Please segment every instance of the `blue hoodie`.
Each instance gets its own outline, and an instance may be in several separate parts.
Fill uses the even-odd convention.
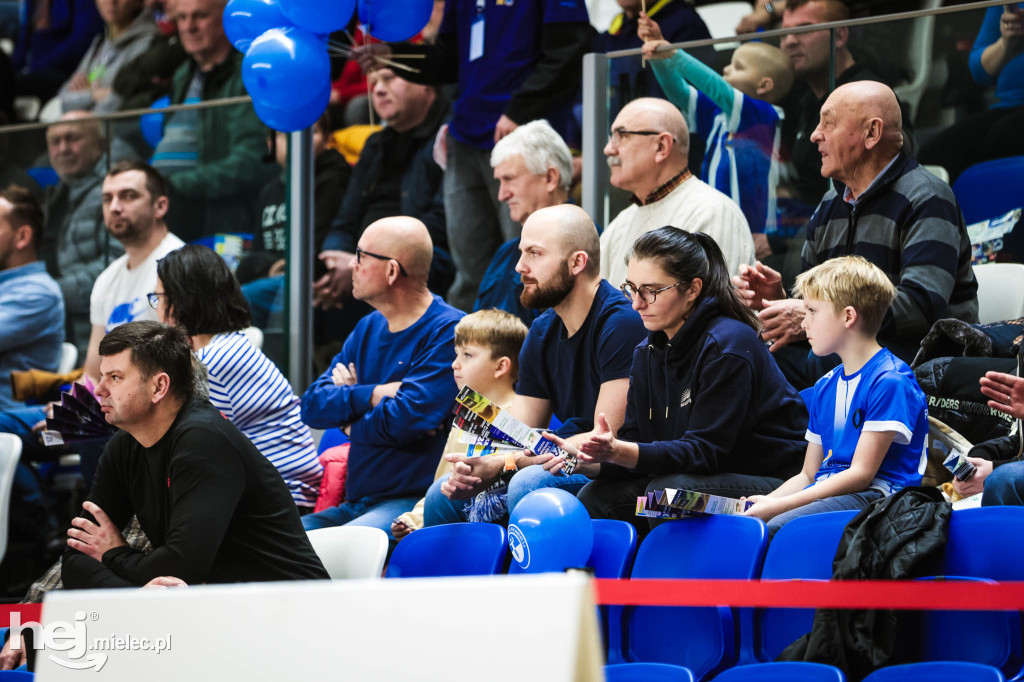
[[[617,437],[639,443],[639,460],[632,474],[655,475],[674,473],[704,474],[737,473],[786,479],[800,471],[806,446],[807,408],[795,389],[788,383],[757,333],[748,325],[724,314],[714,296],[702,299],[681,329],[670,341],[664,332],[653,332],[634,351],[625,421]],[[600,477],[628,476],[624,467],[604,464]]]

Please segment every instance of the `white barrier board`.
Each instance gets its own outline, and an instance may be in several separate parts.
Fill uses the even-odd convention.
[[[213,680],[235,682],[254,680],[490,680],[515,682],[603,680],[591,581],[583,574],[394,580],[275,583],[189,587],[176,589],[64,591],[48,593],[43,604],[43,629],[38,638],[45,646],[36,655],[37,682],[108,680],[143,682]]]

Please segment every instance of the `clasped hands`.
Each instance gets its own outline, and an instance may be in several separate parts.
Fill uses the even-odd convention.
[[[762,324],[761,336],[769,345],[769,349],[772,353],[784,346],[796,341],[804,340],[806,336],[801,326],[805,313],[803,302],[799,299],[787,298],[783,287],[781,274],[758,261],[755,266],[741,265],[739,274],[732,278],[733,285],[740,297],[751,309],[756,311]]]

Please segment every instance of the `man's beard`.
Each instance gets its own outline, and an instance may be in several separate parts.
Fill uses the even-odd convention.
[[[520,296],[520,301],[525,307],[533,309],[542,309],[549,308],[559,305],[571,292],[574,286],[574,279],[570,273],[568,263],[563,261],[560,268],[550,280],[543,284],[538,281],[531,292],[524,288]]]

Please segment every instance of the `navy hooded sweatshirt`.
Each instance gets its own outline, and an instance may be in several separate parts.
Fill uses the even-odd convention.
[[[737,473],[786,479],[800,471],[806,446],[807,408],[796,390],[788,383],[756,331],[744,323],[724,314],[714,296],[703,299],[671,341],[663,331],[653,332],[634,351],[625,421],[617,437],[640,444],[638,464],[632,471],[617,465],[602,464],[600,478],[678,473],[701,474]]]

